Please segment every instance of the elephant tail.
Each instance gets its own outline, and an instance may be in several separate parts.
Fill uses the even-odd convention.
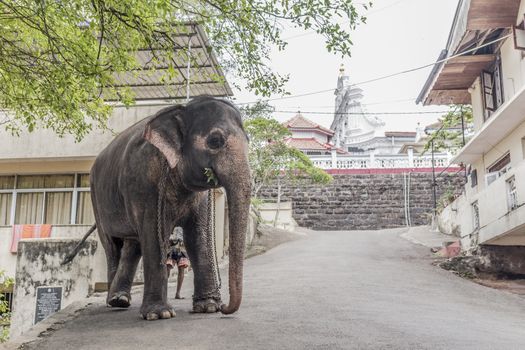
[[[61,263],[61,265],[65,265],[71,262],[81,249],[83,245],[83,244],[94,231],[95,231],[96,227],[96,223],[90,227],[90,228],[79,243],[77,245],[64,259]]]

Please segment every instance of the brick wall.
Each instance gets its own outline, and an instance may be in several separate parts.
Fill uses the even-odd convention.
[[[398,227],[406,225],[405,204],[404,190],[408,181],[401,172],[396,174],[356,174],[334,175],[334,181],[327,185],[318,185],[303,181],[292,183],[287,183],[282,190],[282,201],[293,201],[293,216],[300,226],[306,227],[318,230],[354,230],[377,229]],[[432,173],[410,173],[410,197],[410,217],[412,225],[420,225],[429,224],[433,207],[432,184]],[[449,189],[457,193],[461,191],[464,178],[461,171],[459,174],[451,173],[445,173],[437,179],[437,185],[438,199]],[[276,186],[267,186],[261,190],[260,198],[268,200],[276,200],[277,196]]]

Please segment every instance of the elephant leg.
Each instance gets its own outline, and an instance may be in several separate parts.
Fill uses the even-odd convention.
[[[184,242],[194,273],[193,313],[211,313],[220,311],[221,299],[220,291],[216,282],[215,263],[211,242],[208,240],[209,235],[204,226],[198,224],[206,221],[193,219],[189,221],[184,227]],[[206,215],[206,208],[201,211],[202,215]]]
[[[132,240],[124,240],[123,246],[121,251],[121,255],[116,273],[108,293],[108,305],[115,307],[129,307],[131,299],[130,293],[137,266],[141,256],[140,242]]]
[[[144,223],[140,235],[144,269],[144,292],[142,305],[140,311],[143,318],[149,320],[164,319],[174,317],[175,313],[172,306],[167,303],[167,266],[163,263],[163,258],[157,235],[156,216],[156,211],[150,210],[144,217]]]
[[[119,263],[122,244],[117,243],[122,243],[114,240],[108,233],[111,232],[106,228],[111,226],[106,226],[104,220],[100,217],[98,209],[99,205],[96,199],[96,192],[91,190],[91,195],[93,210],[94,215],[96,220],[98,236],[103,247],[105,252],[107,265],[107,278],[108,298],[109,296],[109,291],[111,288],[112,282],[117,271]]]
[[[100,230],[99,235],[101,242],[106,254],[107,268],[107,277],[108,293],[111,288],[115,276],[117,272],[121,255],[121,246],[110,237]],[[109,292],[108,294],[108,302],[109,300]]]

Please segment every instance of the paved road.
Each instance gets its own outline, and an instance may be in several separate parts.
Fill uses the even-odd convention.
[[[101,305],[94,305],[83,311],[75,321],[67,324],[34,348],[43,349],[247,349],[518,349],[525,349],[525,298],[481,286],[462,279],[433,265],[429,250],[400,238],[400,229],[368,232],[312,232],[302,239],[284,244],[262,255],[246,261],[244,301],[239,312],[231,316],[189,314],[191,300],[175,301],[177,315],[176,319],[151,322],[143,321],[138,317],[139,298],[135,298],[129,311],[117,311],[108,309]]]

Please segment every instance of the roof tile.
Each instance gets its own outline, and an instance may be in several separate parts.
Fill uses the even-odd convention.
[[[284,126],[288,128],[309,129],[318,129],[322,131],[331,135],[335,132],[327,128],[325,128],[309,120],[303,116],[299,113],[296,115],[291,119],[283,123]]]

